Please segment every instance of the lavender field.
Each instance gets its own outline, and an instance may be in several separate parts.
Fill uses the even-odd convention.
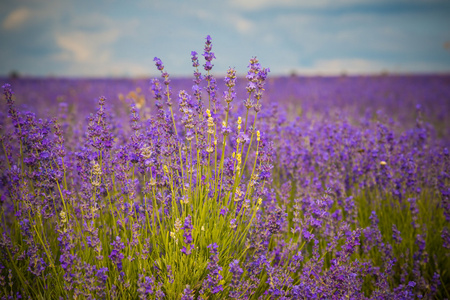
[[[209,37],[201,54],[192,51],[193,78],[171,78],[162,61],[154,58],[158,78],[124,79],[0,78],[3,91],[0,114],[1,158],[0,295],[5,299],[450,299],[450,119],[450,76],[422,75],[339,76],[333,77],[271,76],[270,70],[255,58],[249,59],[248,74],[237,74],[234,69],[215,70],[211,41]]]

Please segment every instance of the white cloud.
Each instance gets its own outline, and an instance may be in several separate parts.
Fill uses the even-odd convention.
[[[107,59],[109,60],[101,60],[97,61],[87,64],[72,64],[66,69],[65,69],[63,74],[67,76],[134,76],[148,76],[149,72],[149,64],[137,63],[132,61],[122,60],[118,61]]]
[[[75,2],[68,0],[17,0],[6,6],[0,0],[0,10],[5,19],[0,19],[1,30],[11,42],[0,61],[2,72],[17,65],[24,70],[30,69],[43,71],[50,66],[60,75],[142,74],[154,71],[152,56],[161,56],[169,71],[173,73],[186,74],[191,72],[188,56],[190,50],[200,50],[205,34],[211,34],[217,59],[215,69],[224,71],[229,65],[238,67],[239,72],[245,72],[248,58],[255,55],[275,73],[295,71],[315,73],[366,72],[378,72],[384,70],[407,70],[408,62],[420,71],[419,66],[428,70],[430,66],[426,61],[435,61],[448,37],[447,22],[432,10],[383,14],[379,12],[361,9],[361,5],[387,7],[388,1],[407,5],[407,1],[417,4],[449,0],[239,0],[212,1],[194,0],[195,3],[163,0],[143,1],[136,5],[109,0]],[[25,64],[22,54],[15,55],[17,47],[22,47],[27,53],[30,63]],[[404,65],[392,66],[385,61],[397,61]],[[42,64],[42,53],[46,53],[46,64]],[[115,5],[115,10],[105,9],[110,5]],[[333,8],[346,7],[334,13]],[[358,9],[352,9],[353,3]]]
[[[303,1],[289,0],[280,0],[276,1],[270,0],[244,0],[246,1],[238,0],[230,0],[231,4],[236,7],[246,10],[263,9],[263,8],[274,7],[292,7],[300,5],[298,4],[302,4],[304,5]],[[311,1],[314,2],[316,1]]]
[[[231,4],[235,7],[240,8],[244,10],[254,10],[270,8],[317,8],[333,6],[338,6],[343,4],[360,3],[362,1],[354,0],[343,0],[339,1],[335,0],[316,0],[312,1],[304,0],[279,0],[275,1],[271,0],[244,0],[246,1],[238,0],[230,0]]]
[[[125,59],[119,59],[115,50],[117,45],[123,37],[130,36],[130,34],[137,25],[137,21],[133,20],[118,22],[106,16],[98,14],[88,14],[90,15],[76,16],[69,21],[70,26],[60,29],[54,33],[55,44],[60,48],[60,52],[52,57],[52,59],[66,64],[68,68],[63,71],[64,74],[69,75],[100,76],[110,75],[114,76],[131,75],[142,75],[148,73],[148,67],[144,64]]]
[[[306,8],[317,9],[335,7],[339,7],[351,5],[370,4],[383,4],[390,3],[394,2],[407,4],[414,3],[434,2],[435,3],[441,2],[443,3],[447,0],[398,0],[394,1],[390,0],[276,0],[278,1],[270,0],[230,0],[231,5],[237,8],[244,10],[255,10],[271,8]]]
[[[435,30],[424,28],[425,19],[421,13],[411,13],[403,15],[400,22],[397,14],[380,16],[361,13],[351,13],[333,16],[311,15],[304,13],[293,14],[276,16],[271,24],[272,28],[266,28],[266,31],[284,32],[282,43],[296,46],[298,51],[298,57],[317,57],[325,54],[327,58],[349,56],[359,57],[363,56],[382,57],[397,57],[422,53],[430,53],[442,48],[442,44],[436,36]],[[427,17],[432,20],[432,15]]]
[[[335,59],[325,59],[316,61],[309,67],[290,68],[286,65],[282,70],[285,74],[294,71],[299,74],[312,75],[339,75],[344,73],[353,75],[364,74],[377,74],[382,72],[401,73],[419,73],[428,72],[432,73],[439,72],[449,72],[448,68],[440,64],[425,62],[416,62],[414,65],[402,63],[394,63],[394,64],[384,61],[356,58],[339,58]]]
[[[91,32],[75,31],[67,33],[63,33],[57,34],[55,38],[57,44],[63,51],[62,57],[67,57],[68,59],[72,59],[77,63],[89,63],[95,61],[104,61],[110,59],[110,48],[113,43],[116,42],[119,37],[120,33],[114,29],[98,32]]]
[[[23,25],[30,19],[32,15],[32,11],[26,7],[22,7],[17,9],[13,11],[6,17],[2,23],[2,27],[7,30],[11,30],[19,28]]]
[[[254,22],[243,16],[237,12],[232,12],[225,10],[220,14],[211,14],[211,12],[205,9],[194,9],[188,8],[182,13],[186,14],[190,14],[192,16],[205,22],[220,24],[225,27],[233,27],[238,33],[243,34],[247,34],[253,32],[255,28]]]
[[[372,60],[354,58],[356,59],[339,59],[319,60],[315,62],[313,66],[309,68],[300,68],[298,71],[308,73],[338,74],[345,72],[351,74],[380,72],[388,67],[386,63]]]
[[[239,33],[244,34],[250,33],[252,32],[254,28],[254,23],[249,20],[241,16],[233,14],[232,16],[231,14],[226,16],[226,18],[227,22],[228,22],[235,27],[235,28]]]

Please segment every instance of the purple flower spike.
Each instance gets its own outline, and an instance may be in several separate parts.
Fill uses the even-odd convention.
[[[187,285],[183,292],[181,299],[182,300],[194,300],[193,293],[194,295],[194,291],[189,287],[191,286]]]
[[[183,246],[183,248],[181,250],[182,253],[186,255],[190,255],[192,252],[194,248],[194,245],[193,244],[189,244],[191,245]]]
[[[209,274],[203,283],[202,290],[210,289],[211,293],[215,294],[223,291],[223,286],[219,283],[223,278],[219,271],[222,271],[222,267],[220,267],[218,263],[219,260],[218,245],[214,243],[207,246],[211,253],[210,260],[207,265],[207,269],[209,270]]]
[[[393,224],[392,227],[392,233],[393,231],[392,237],[394,241],[398,244],[400,244],[402,242],[401,233],[397,228],[395,224]]]
[[[183,233],[184,241],[187,244],[189,244],[193,242],[192,235],[192,229],[193,229],[191,216],[189,214],[185,219],[184,225],[183,230],[184,228],[184,235]]]
[[[155,61],[155,65],[156,65],[158,70],[163,71],[164,67],[164,66],[161,60],[157,57],[155,57],[153,61]]]
[[[122,271],[122,261],[124,257],[124,256],[120,251],[124,249],[125,247],[124,243],[122,243],[120,238],[118,235],[113,243],[110,244],[113,246],[113,249],[109,257],[114,264],[116,265],[118,270],[121,271]]]
[[[192,66],[196,68],[199,66],[198,56],[196,55],[199,54],[195,51],[192,51],[191,54],[191,59],[193,64]]]
[[[209,71],[212,69],[213,65],[211,62],[214,58],[216,58],[213,52],[211,52],[212,48],[212,40],[210,36],[208,35],[206,38],[207,41],[206,41],[203,55],[206,61],[204,65],[204,67],[205,71]]]

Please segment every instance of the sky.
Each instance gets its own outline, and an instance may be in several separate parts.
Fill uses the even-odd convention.
[[[219,1],[189,0],[95,0],[1,0],[0,5],[0,76],[8,75],[13,71],[30,76],[98,77],[111,76],[151,76],[159,74],[152,59],[156,56],[161,59],[170,75],[187,76],[193,73],[190,56],[192,50],[202,53],[206,36],[211,35],[215,56],[213,72],[223,75],[229,67],[235,67],[239,75],[245,75],[249,59],[256,56],[263,67],[269,67],[273,75],[293,74],[317,75],[391,73],[450,73],[450,0],[223,0]]]

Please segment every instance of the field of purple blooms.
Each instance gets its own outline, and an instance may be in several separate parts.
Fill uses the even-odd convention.
[[[212,41],[208,35],[202,54],[205,63],[200,64],[197,52],[191,52],[194,78],[171,78],[160,59],[154,58],[160,79],[64,79],[0,78],[4,98],[0,105],[0,206],[0,299],[442,299],[450,299],[450,118],[450,76],[409,76],[271,77],[269,68],[263,68],[257,58],[251,58],[246,76],[230,68],[224,76],[213,75]]]

